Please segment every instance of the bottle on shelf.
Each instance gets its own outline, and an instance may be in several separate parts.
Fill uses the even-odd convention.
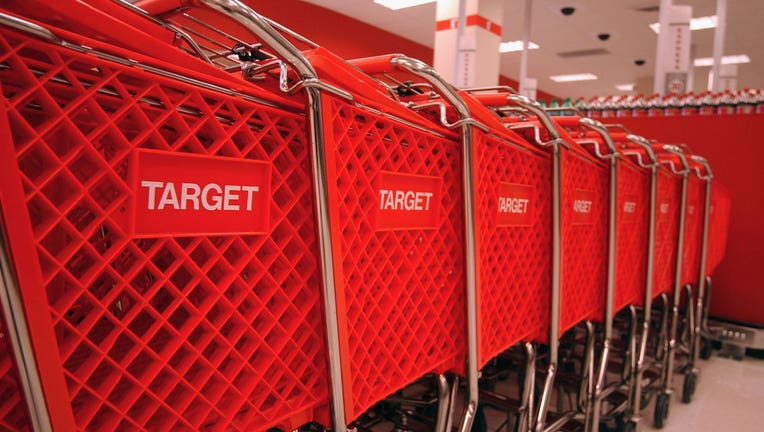
[[[680,103],[679,96],[675,93],[670,93],[663,98],[663,116],[676,116],[680,115]]]
[[[699,106],[698,97],[692,92],[690,92],[680,99],[680,114],[684,116],[693,115],[697,115],[699,110]]]
[[[716,101],[714,95],[709,91],[708,91],[699,96],[699,115],[712,115],[716,113]]]

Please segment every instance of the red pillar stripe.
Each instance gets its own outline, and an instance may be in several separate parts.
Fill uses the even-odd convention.
[[[475,26],[485,29],[494,34],[501,36],[502,26],[484,17],[477,14],[474,14],[466,17],[466,27]],[[436,21],[435,26],[435,30],[438,31],[454,29],[457,27],[457,20],[455,17],[454,18]]]

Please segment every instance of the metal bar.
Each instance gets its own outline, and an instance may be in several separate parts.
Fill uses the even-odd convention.
[[[440,374],[436,377],[438,385],[438,406],[435,429],[436,432],[446,432],[446,425],[448,420],[449,408],[447,401],[449,399],[450,389],[447,378],[444,374]]]
[[[308,105],[308,121],[310,132],[314,194],[316,212],[319,252],[321,257],[324,307],[332,401],[331,405],[333,430],[337,432],[343,432],[347,431],[344,404],[344,390],[342,382],[341,361],[339,338],[339,326],[337,320],[336,287],[334,277],[334,264],[332,250],[329,216],[329,206],[325,149],[323,126],[322,122],[323,116],[319,90],[308,88],[306,92]]]
[[[535,378],[535,372],[536,352],[534,344],[527,341],[524,345],[526,356],[526,363],[522,395],[521,394],[520,408],[518,413],[516,431],[519,432],[527,432],[531,430],[533,423],[534,402]]]
[[[114,0],[119,4],[129,9],[133,12],[149,20],[162,27],[175,33],[175,37],[182,39],[187,43],[200,59],[208,63],[212,64],[212,61],[203,53],[201,48],[197,45],[196,41],[182,30],[169,23],[166,22],[148,13],[142,9],[134,5],[129,0]]]
[[[668,390],[671,386],[673,374],[674,358],[677,343],[676,336],[679,316],[678,312],[680,297],[684,239],[686,205],[689,173],[686,169],[682,177],[682,187],[680,203],[680,218],[678,231],[677,252],[676,271],[674,285],[674,296],[671,311],[671,322],[669,332],[668,348],[667,357],[665,364],[664,390]],[[686,160],[683,160],[686,168]]]
[[[559,313],[561,274],[561,172],[561,150],[558,137],[552,145],[553,152],[552,157],[553,161],[552,208],[552,265],[550,311],[549,346],[549,362],[543,391],[539,405],[535,426],[535,432],[543,432],[557,368],[559,341]]]
[[[697,296],[695,331],[692,347],[691,365],[694,367],[697,363],[700,351],[700,340],[705,316],[704,312],[705,308],[706,272],[708,241],[708,236],[710,220],[712,185],[713,174],[711,172],[708,162],[704,159],[694,155],[690,158],[704,165],[706,169],[706,184],[703,220],[699,269],[699,278]]]
[[[468,400],[465,408],[465,412],[460,429],[461,432],[470,432],[478,404],[479,391],[478,386],[477,351],[477,310],[476,287],[476,268],[475,249],[474,202],[472,194],[473,186],[472,141],[472,126],[467,124],[462,127],[463,189],[464,201],[465,235],[465,261],[467,308],[467,374]]]
[[[650,198],[648,233],[648,256],[645,293],[644,302],[644,312],[638,357],[635,369],[632,374],[633,378],[632,383],[633,388],[632,411],[633,416],[638,416],[641,410],[641,405],[642,380],[644,369],[647,345],[649,335],[650,323],[652,311],[652,297],[654,270],[655,242],[657,199],[658,166],[654,164],[651,169]]]
[[[720,92],[720,86],[721,62],[723,54],[726,24],[727,0],[716,0],[717,5],[717,9],[716,13],[717,17],[717,26],[714,33],[713,56],[713,63],[711,71],[713,75],[711,88],[709,90],[716,92]]]
[[[19,374],[19,384],[23,393],[33,431],[48,432],[52,430],[42,387],[38,373],[32,345],[18,288],[13,277],[3,235],[2,227],[0,225],[0,305],[7,322],[7,339],[11,347],[11,354],[14,358]]]
[[[60,44],[60,39],[48,29],[39,25],[30,22],[11,15],[0,13],[0,25],[4,25],[19,31],[24,32],[38,38],[54,44]]]
[[[447,417],[447,419],[445,431],[450,432],[453,430],[453,421],[454,417],[453,414],[456,409],[456,396],[459,391],[459,377],[455,375],[451,388],[451,390],[448,401],[448,406],[449,414]]]

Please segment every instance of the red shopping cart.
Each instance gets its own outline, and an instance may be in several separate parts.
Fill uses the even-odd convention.
[[[305,120],[292,102],[250,84],[240,93],[206,81],[203,74],[178,75],[172,65],[93,40],[85,46],[66,42],[83,37],[17,19],[1,29],[3,96],[12,139],[3,141],[1,175],[3,222],[23,306],[16,317],[26,316],[35,357],[25,360],[37,366],[52,425],[56,430],[112,429],[129,430],[264,430],[270,427],[291,429],[313,420],[328,423],[328,395],[318,255],[311,182],[311,162]]]
[[[603,320],[608,282],[608,263],[610,256],[608,242],[610,181],[609,165],[582,148],[580,144],[564,130],[565,126],[577,128],[583,123],[578,117],[552,119],[534,102],[527,100],[523,107],[531,111],[518,113],[514,107],[506,107],[506,120],[510,128],[522,134],[532,143],[548,147],[552,155],[553,189],[553,219],[552,282],[549,345],[549,365],[535,425],[540,430],[560,427],[585,409],[593,377],[588,373],[593,357],[593,340],[592,325],[587,326],[589,333],[579,395],[578,409],[559,414],[550,425],[546,425],[546,415],[557,370],[558,347],[560,335],[583,320]],[[588,128],[599,124],[585,118],[583,125]],[[607,146],[602,142],[598,142],[602,150]],[[610,154],[609,146],[605,153]]]
[[[283,36],[247,7],[236,2],[210,1],[192,5],[146,1],[138,3],[140,15],[149,13],[168,27],[177,28],[202,40],[195,55],[206,54],[210,59],[221,60],[234,56],[246,64],[238,66],[249,79],[277,76],[280,90],[291,94],[307,88],[307,114],[317,162],[314,167],[325,286],[325,303],[335,427],[352,422],[369,407],[428,372],[463,369],[464,333],[463,207],[461,203],[459,144],[455,134],[402,106],[383,87],[341,59],[301,37],[280,27],[288,39],[307,45],[310,51],[301,53]],[[252,33],[271,44],[267,50],[250,41]],[[350,91],[337,91],[317,80],[318,76]],[[280,59],[260,59],[272,50],[281,55]],[[411,192],[410,187],[424,189]]]

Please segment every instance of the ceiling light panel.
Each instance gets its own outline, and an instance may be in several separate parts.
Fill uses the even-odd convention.
[[[633,91],[635,87],[635,83],[631,83],[627,84],[619,84],[615,86],[617,90],[622,91]]]
[[[503,53],[522,51],[524,46],[523,41],[509,41],[500,43],[499,52]],[[539,45],[529,40],[529,50],[538,49],[541,47]]]
[[[596,75],[589,73],[581,73],[579,74],[560,75],[550,76],[550,79],[556,82],[568,82],[583,81],[594,80],[598,79]]]
[[[374,0],[374,4],[375,3],[393,10],[397,10],[410,7],[417,6],[429,3],[433,3],[437,0]]]
[[[737,55],[733,55],[727,56],[722,57],[721,64],[737,64],[750,63],[750,59],[748,55],[742,54]],[[713,66],[713,57],[706,57],[704,58],[698,58],[694,60],[694,66],[696,67]]]

